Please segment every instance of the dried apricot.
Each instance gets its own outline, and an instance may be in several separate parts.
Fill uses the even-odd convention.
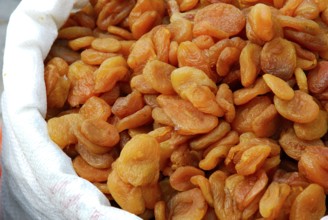
[[[290,192],[290,186],[286,184],[282,183],[280,184],[276,182],[272,182],[261,199],[260,202],[259,207],[261,215],[266,218],[270,218],[274,219],[278,216],[281,209],[284,203]]]
[[[182,166],[175,170],[170,177],[170,183],[173,189],[180,191],[186,191],[191,189],[195,187],[193,185],[190,181],[190,180],[193,176],[200,175],[204,176],[205,175],[203,171],[195,167],[189,166]]]
[[[318,117],[319,113],[319,107],[310,95],[306,93],[299,90],[296,90],[293,99],[289,100],[290,101],[283,100],[276,96],[274,96],[274,104],[279,114],[288,119],[295,122],[300,123],[308,123],[313,121]]]
[[[197,109],[189,102],[181,99],[175,96],[160,95],[157,99],[158,103],[163,109],[166,114],[170,117],[174,124],[177,131],[181,134],[187,135],[196,134],[206,133],[213,129],[213,128],[217,126],[218,122],[218,118],[214,116],[206,114],[201,112]]]
[[[95,84],[94,80],[93,75],[96,70],[96,67],[89,65],[88,65],[81,61],[77,61],[75,62],[69,66],[68,79],[71,81],[71,85],[70,90],[68,96],[68,103],[72,106],[74,107],[80,104],[84,104],[87,100],[89,98],[94,95],[94,88]]]
[[[296,53],[294,45],[290,41],[280,38],[276,38],[271,41],[267,42],[264,46],[261,52],[261,66],[262,70],[266,73],[271,74],[283,79],[283,80],[287,80],[291,78],[293,74],[296,67]]]
[[[326,211],[325,202],[326,197],[324,191],[322,187],[316,184],[311,184],[300,193],[296,198],[291,208],[290,217],[291,220],[306,219],[321,219],[324,215]]]
[[[294,96],[294,90],[289,86],[287,82],[286,82],[280,78],[270,74],[265,74],[264,73],[263,78],[266,83],[270,88],[275,95],[279,98],[283,100],[291,100]]]
[[[109,174],[108,176],[107,185],[110,193],[115,200],[120,206],[123,209],[135,214],[140,214],[144,212],[145,210],[145,203],[142,195],[142,191],[140,187],[135,187],[132,185],[123,181],[115,170],[112,170]]]
[[[327,185],[328,175],[327,168],[328,148],[324,146],[309,146],[311,147],[307,147],[301,156],[300,160],[298,164],[299,172],[303,175],[310,181],[318,184],[322,186],[326,191],[328,188],[328,183]]]
[[[147,80],[154,90],[163,94],[170,95],[175,94],[175,92],[172,86],[171,79],[171,75],[172,71],[176,69],[175,67],[163,62],[156,60],[150,60],[145,66],[143,70],[143,74],[146,81]]]
[[[128,141],[122,150],[119,157],[115,162],[115,167],[113,168],[124,181],[133,185],[134,186],[144,186],[148,184],[152,184],[156,183],[159,177],[159,170],[160,148],[158,143],[156,139],[150,135],[144,134],[134,136],[130,141]]]
[[[239,60],[240,64],[241,84],[245,87],[247,87],[251,85],[255,82],[256,78],[259,73],[261,69],[260,64],[260,56],[262,48],[256,44],[249,42],[248,42],[241,52]]]
[[[119,141],[119,134],[115,127],[107,122],[97,119],[87,119],[82,122],[81,127],[81,133],[88,139],[93,143],[97,144],[97,145],[105,147],[112,147],[116,145]]]
[[[102,169],[95,168],[88,164],[81,156],[77,156],[73,161],[73,166],[77,174],[81,177],[92,182],[102,182],[107,180],[108,175],[110,171],[108,168]]]
[[[311,141],[312,140],[319,139],[324,136],[327,132],[328,128],[328,118],[327,111],[321,110],[320,111],[318,117],[313,121],[309,123],[294,123],[294,128],[296,136],[303,140],[307,140]]]
[[[200,189],[196,188],[190,190],[178,193],[169,201],[168,205],[169,213],[168,218],[171,219],[186,219],[190,218],[191,215],[193,219],[197,220],[201,220],[204,216],[206,214],[207,208],[208,207]]]
[[[98,93],[110,91],[116,84],[118,81],[123,79],[128,72],[126,60],[121,56],[115,56],[117,57],[113,57],[106,59],[94,73],[94,83],[95,81],[94,91]]]
[[[219,39],[228,38],[237,34],[244,28],[246,19],[245,17],[239,9],[232,5],[223,3],[215,3],[207,6],[197,11],[195,16],[193,32],[195,36],[204,35],[208,35]]]

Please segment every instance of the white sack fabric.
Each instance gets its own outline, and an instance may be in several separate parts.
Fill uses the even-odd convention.
[[[46,123],[44,119],[46,112],[46,96],[44,78],[44,66],[43,62],[52,44],[57,36],[57,29],[64,23],[73,7],[77,6],[73,0],[23,0],[11,17],[8,26],[3,69],[4,93],[2,97],[3,129],[3,141],[2,164],[3,168],[2,187],[2,209],[3,215],[0,219],[116,219],[139,219],[138,217],[119,209],[111,207],[106,197],[91,183],[78,177],[71,164],[71,160],[52,142],[48,136]]]

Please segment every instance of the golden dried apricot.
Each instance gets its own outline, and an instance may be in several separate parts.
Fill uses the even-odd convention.
[[[60,117],[55,117],[48,120],[47,126],[49,135],[52,141],[54,141],[57,145],[63,149],[65,147],[70,144],[78,143],[74,133],[74,126],[75,126],[82,123],[83,119],[79,114],[67,114],[69,115],[64,115]]]
[[[104,147],[112,147],[116,145],[119,141],[119,134],[115,127],[107,122],[99,119],[87,119],[82,122],[81,127],[81,133],[89,140],[93,143]]]
[[[143,94],[158,94],[158,93],[152,86],[147,80],[146,82],[145,76],[142,74],[132,77],[130,84],[131,88],[136,90]]]
[[[111,114],[111,108],[105,101],[98,97],[94,96],[90,98],[89,98],[79,110],[79,114],[88,119],[99,119],[105,121],[106,121]]]
[[[175,67],[166,63],[156,60],[150,60],[145,66],[143,70],[143,73],[145,80],[149,82],[149,83],[153,88],[155,90],[160,93],[168,95],[176,94],[172,86],[171,79],[171,75],[172,71],[176,69]]]
[[[114,0],[112,1],[97,1],[97,2],[94,7],[95,12],[98,14],[96,22],[97,26],[102,30],[107,30],[107,28],[111,25],[116,25],[123,21],[129,14],[134,6],[135,2],[134,0],[129,0],[122,2],[119,0]]]
[[[240,133],[249,132],[254,132],[257,136],[262,137],[268,137],[274,134],[278,126],[279,121],[278,118],[278,113],[275,109],[270,99],[266,96],[260,96],[255,98],[246,104],[241,106],[237,108],[236,115],[234,119],[231,124],[233,129]]]
[[[116,53],[108,53],[99,51],[92,49],[86,49],[81,52],[81,60],[85,63],[91,65],[101,65],[106,59],[117,56],[119,55]]]
[[[130,141],[128,141],[122,150],[119,157],[115,162],[115,167],[113,168],[124,181],[133,185],[134,186],[143,186],[148,184],[152,184],[156,183],[159,177],[159,169],[160,149],[159,145],[156,139],[150,135],[144,134],[134,136]]]
[[[206,114],[201,112],[197,109],[189,102],[181,99],[175,96],[161,95],[157,97],[157,101],[164,111],[171,119],[175,125],[175,129],[181,134],[187,135],[207,133],[215,127],[217,126],[218,122],[218,118],[214,116]]]
[[[171,80],[173,88],[180,96],[182,98],[190,101],[199,111],[217,116],[223,115],[223,113],[216,101],[214,93],[212,93],[216,91],[216,86],[214,82],[202,71],[193,67],[182,67],[175,70],[171,73]]]
[[[190,147],[195,150],[201,150],[216,142],[224,137],[230,130],[230,124],[224,121],[221,121],[218,126],[211,131],[205,135],[203,135],[194,139],[190,142]]]
[[[136,91],[134,91],[129,94],[129,95],[125,97],[121,97],[117,98],[115,102],[112,107],[112,110],[113,114],[114,114],[120,118],[123,118],[132,114],[143,108],[144,106],[143,98],[140,92]]]
[[[316,183],[323,187],[326,191],[328,188],[327,180],[328,178],[328,173],[326,167],[327,167],[328,149],[327,147],[323,146],[311,146],[306,148],[301,157],[298,164],[299,172],[303,175],[311,182]]]
[[[291,100],[294,96],[294,91],[288,84],[288,83],[280,78],[270,74],[264,74],[262,77],[268,86],[277,97],[283,100]]]
[[[127,62],[130,68],[134,69],[135,70],[141,70],[143,67],[148,61],[148,60],[152,59],[156,57],[156,53],[154,44],[152,40],[149,36],[145,35],[135,43],[128,57]]]
[[[82,61],[77,61],[72,64],[69,67],[68,75],[68,79],[71,81],[71,85],[70,90],[68,96],[68,103],[72,106],[74,107],[80,104],[84,104],[87,100],[89,98],[93,96],[94,94],[94,88],[95,84],[94,80],[93,75],[96,69],[96,67],[89,65],[86,64]]]
[[[106,59],[94,73],[94,79],[95,83],[94,90],[96,93],[111,91],[109,90],[113,89],[117,82],[123,79],[128,72],[126,60],[121,56],[115,56],[117,57],[113,57]]]
[[[272,149],[268,146],[262,145],[258,145],[245,150],[241,156],[240,161],[236,164],[235,168],[238,174],[240,174],[246,176],[255,173],[262,166],[269,155]]]
[[[270,218],[274,219],[278,216],[281,209],[284,203],[290,192],[290,186],[284,183],[282,183],[272,182],[261,199],[260,202],[259,207],[261,215],[266,218]]]
[[[261,40],[267,42],[265,41],[270,41],[274,36],[274,32],[273,21],[270,7],[264,4],[259,3],[252,7],[249,13],[247,18],[247,22],[248,22],[255,35]]]
[[[260,64],[260,56],[262,48],[258,45],[250,42],[248,42],[241,52],[239,60],[240,64],[241,84],[245,87],[247,87],[251,85],[255,82],[256,78],[259,73],[261,69]]]
[[[150,123],[153,119],[152,118],[152,111],[151,107],[146,105],[141,109],[130,115],[123,118],[119,120],[118,121],[115,125],[118,132],[121,132],[127,129],[134,128]]]
[[[87,149],[82,143],[79,143],[75,145],[75,149],[84,160],[90,165],[95,168],[101,169],[110,168],[112,163],[114,162],[114,158],[113,157],[110,153],[100,154],[96,154],[89,151]]]
[[[218,145],[214,147],[211,146],[211,148],[206,155],[199,163],[199,167],[204,170],[211,170],[215,168],[221,161],[223,161],[228,154],[229,150],[230,150],[231,146],[227,145]]]
[[[91,44],[95,38],[92,36],[87,36],[83,37],[77,38],[68,42],[69,47],[73,50],[76,51],[80,50],[81,49],[88,48]]]
[[[324,146],[324,143],[319,139],[317,139],[310,141],[303,140],[297,137],[293,128],[289,128],[285,130],[283,130],[280,134],[279,143],[280,145],[288,156],[296,160],[299,160],[302,154],[306,148],[313,146]]]
[[[267,93],[271,90],[270,89],[265,82],[263,78],[264,77],[261,77],[256,80],[254,84],[253,84],[249,87],[242,88],[238,90],[237,90],[233,93],[234,103],[236,105],[242,105],[247,103],[256,97]]]
[[[171,219],[187,219],[191,217],[192,215],[192,219],[199,220],[200,220],[205,216],[207,209],[208,206],[204,198],[200,189],[196,188],[190,190],[178,193],[169,201],[168,205],[169,213],[168,218]]]
[[[308,123],[313,121],[318,117],[320,110],[319,112],[319,107],[315,101],[313,100],[312,96],[306,93],[299,90],[296,90],[293,99],[287,101],[283,100],[276,96],[274,96],[274,104],[276,108],[280,115],[281,115],[285,118],[298,123]]]
[[[203,171],[197,168],[190,166],[182,166],[175,170],[170,177],[170,183],[173,189],[180,191],[186,191],[191,189],[195,187],[194,186],[190,181],[190,180],[193,176],[200,175],[204,176],[205,175]]]
[[[102,52],[114,53],[120,51],[121,47],[121,45],[119,41],[113,38],[96,38],[96,39],[92,41],[91,46],[92,48]]]
[[[67,39],[69,40],[81,37],[88,36],[92,36],[92,31],[90,28],[78,26],[74,26],[70,27],[67,27],[60,30],[59,29],[58,38],[63,39]]]
[[[141,36],[151,30],[152,28],[160,23],[163,15],[164,15],[165,5],[164,1],[162,0],[138,0],[134,7],[129,15],[129,16],[128,20],[131,31],[133,35],[136,39],[140,38]]]
[[[210,77],[212,75],[210,67],[206,57],[202,50],[199,49],[195,43],[188,41],[186,41],[179,44],[177,52],[177,56],[179,65],[179,67],[183,67],[187,66],[190,67],[194,67],[198,69],[203,71],[205,73]]]
[[[193,24],[191,21],[180,16],[175,14],[173,14],[170,18],[170,24],[166,27],[170,30],[172,41],[173,42],[180,44],[180,43],[188,41],[191,41],[193,37],[192,28],[193,30]]]
[[[108,176],[107,185],[110,193],[115,200],[120,206],[123,209],[135,214],[140,214],[144,212],[145,210],[145,203],[142,195],[142,191],[140,187],[135,187],[132,185],[123,181],[115,170],[112,170],[109,174]]]
[[[291,220],[306,219],[321,219],[324,215],[326,211],[325,203],[325,199],[326,197],[324,191],[324,189],[320,186],[316,184],[311,184],[300,193],[296,198],[291,208],[290,217]]]
[[[324,136],[327,132],[328,128],[328,118],[327,111],[321,110],[320,111],[318,117],[313,121],[309,123],[294,123],[294,128],[296,136],[303,140],[307,140],[309,141],[319,139]]]
[[[73,165],[74,169],[79,176],[91,182],[101,182],[106,181],[109,174],[110,170],[109,168],[101,169],[95,168],[87,163],[81,156],[77,156],[73,161]]]
[[[166,28],[162,26],[159,26],[157,30],[156,28],[154,35],[153,33],[153,38],[152,38],[154,43],[155,49],[158,59],[159,60],[163,62],[167,63],[169,59],[170,41],[171,35],[170,31]]]
[[[215,3],[207,6],[197,11],[195,16],[193,32],[195,36],[204,35],[208,35],[219,39],[228,38],[237,34],[244,28],[245,24],[245,17],[239,9],[232,5],[223,3]]]
[[[290,29],[285,29],[284,32],[285,38],[295,42],[299,44],[305,48],[310,50],[313,51],[326,51],[328,48],[328,36],[327,36],[323,33],[318,33],[320,34],[313,35],[306,33],[297,31]]]

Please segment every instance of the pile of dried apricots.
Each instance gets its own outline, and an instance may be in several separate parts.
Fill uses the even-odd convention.
[[[46,86],[48,110],[47,117],[49,136],[72,159],[73,167],[79,176],[91,182],[108,197],[112,204],[146,219],[283,219],[319,219],[326,214],[326,194],[328,190],[328,17],[328,0],[91,0],[83,9],[70,15],[66,23],[61,28],[45,62],[44,78]]]

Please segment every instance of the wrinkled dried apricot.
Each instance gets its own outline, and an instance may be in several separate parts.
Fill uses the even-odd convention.
[[[296,53],[294,45],[291,42],[281,38],[276,38],[271,41],[267,42],[264,46],[261,52],[261,67],[264,72],[270,74],[274,75],[285,80],[290,79],[293,74],[296,67]]]
[[[310,141],[303,140],[297,137],[293,128],[289,128],[287,129],[282,131],[280,135],[279,143],[280,145],[288,156],[296,160],[299,160],[302,154],[306,148],[313,146],[324,146],[324,143],[319,139],[314,140]]]
[[[280,210],[282,207],[286,199],[290,192],[290,186],[286,184],[282,183],[280,184],[276,182],[272,182],[269,186],[262,198],[261,198],[259,206],[261,215],[266,218],[270,218],[275,219],[279,214]]]
[[[319,113],[319,107],[310,95],[306,93],[299,90],[296,90],[293,99],[287,101],[283,100],[276,96],[274,96],[274,104],[279,114],[288,119],[295,122],[300,123],[308,123],[313,121],[318,117]]]
[[[68,96],[68,102],[70,105],[74,107],[80,104],[84,104],[87,100],[89,98],[94,95],[94,88],[95,84],[94,80],[93,75],[96,69],[96,67],[89,65],[86,64],[81,61],[77,61],[72,64],[69,67],[68,75],[68,79],[71,81],[71,85],[70,90]]]
[[[84,117],[90,119],[99,119],[105,121],[106,121],[111,114],[111,108],[105,101],[98,97],[94,96],[90,98],[89,98],[79,110],[79,114],[80,114]]]
[[[209,35],[221,39],[230,37],[237,34],[244,28],[245,24],[245,17],[239,9],[232,5],[223,3],[214,3],[203,8],[198,11],[195,16],[193,32],[195,36],[204,35]]]
[[[325,203],[325,199],[326,197],[324,191],[322,187],[316,184],[311,184],[300,193],[296,198],[291,208],[290,217],[291,220],[302,219],[319,219],[324,216],[326,210]]]
[[[128,72],[126,60],[121,56],[115,56],[117,57],[113,57],[106,59],[94,73],[94,80],[95,82],[94,91],[98,93],[103,92],[109,91],[115,86],[118,81],[123,79]]]
[[[278,113],[275,109],[270,99],[266,96],[260,96],[255,98],[246,104],[241,106],[237,109],[235,118],[232,122],[232,128],[240,133],[249,132],[253,132],[259,137],[268,137],[274,134],[278,126],[279,121],[278,118]]]
[[[123,181],[115,170],[112,170],[109,174],[108,176],[107,185],[110,193],[118,204],[119,204],[123,209],[135,214],[140,214],[144,212],[145,210],[145,205],[144,200],[142,195],[142,191],[140,187],[135,187],[130,184]]]
[[[328,188],[327,180],[328,178],[328,173],[326,167],[327,167],[328,149],[327,147],[321,146],[309,146],[311,147],[307,147],[301,156],[300,160],[298,164],[299,172],[303,175],[310,181],[318,184],[322,186],[326,191]]]
[[[218,123],[218,118],[214,116],[206,114],[201,112],[197,109],[189,102],[181,99],[175,96],[170,96],[160,95],[157,100],[159,104],[163,109],[166,114],[170,117],[174,124],[177,131],[181,134],[185,134],[185,135],[206,133],[216,127]]]
[[[262,48],[256,44],[249,42],[248,42],[241,52],[239,62],[240,62],[240,66],[241,82],[244,87],[247,87],[251,85],[255,82],[257,76],[260,71],[260,56]]]
[[[128,20],[131,31],[134,37],[137,38],[141,37],[144,34],[151,30],[151,28],[152,28],[160,23],[163,15],[164,15],[165,5],[163,0],[138,0],[136,4],[129,15],[129,19]]]
[[[193,176],[200,175],[204,176],[205,175],[203,171],[197,168],[190,166],[182,166],[175,170],[170,177],[170,183],[173,189],[180,191],[186,191],[191,189],[194,187],[190,180]]]
[[[328,116],[326,111],[322,110],[320,110],[318,117],[313,121],[309,123],[302,123],[304,124],[298,123],[294,123],[294,128],[296,136],[303,140],[307,140],[311,141],[312,140],[319,139],[324,136],[327,132],[328,128]]]
[[[89,151],[87,149],[82,143],[79,143],[75,145],[75,149],[79,154],[87,163],[93,167],[101,169],[108,168],[110,168],[112,163],[114,162],[114,160],[113,156],[109,153],[101,154],[96,154]]]
[[[166,63],[156,60],[150,60],[145,66],[143,70],[143,74],[146,81],[147,80],[154,90],[163,94],[170,95],[174,94],[175,92],[172,86],[171,79],[171,75],[172,71],[176,69],[175,67]]]
[[[186,41],[179,44],[177,52],[177,56],[179,65],[179,67],[189,66],[190,67],[194,67],[205,72],[210,78],[211,74],[211,70],[209,64],[205,55],[197,46],[194,42]]]
[[[119,134],[115,127],[107,122],[97,119],[87,119],[89,120],[84,120],[81,125],[81,133],[88,139],[93,143],[94,143],[100,146],[107,147],[112,147],[116,145],[119,141]]]
[[[326,61],[321,61],[315,69],[311,70],[307,77],[308,78],[308,82],[309,90],[313,93],[322,93],[327,87],[328,89],[328,62]]]
[[[216,91],[216,86],[214,82],[202,71],[198,69],[191,67],[182,67],[173,71],[171,75],[171,80],[173,88],[182,98],[190,101],[199,111],[217,116],[223,115],[223,113],[216,101],[214,93],[212,93]]]
[[[133,137],[123,148],[119,157],[115,162],[115,166],[114,168],[118,174],[124,181],[133,185],[134,186],[143,186],[148,184],[152,184],[156,183],[159,177],[159,169],[160,149],[159,145],[155,138],[145,134],[141,134]]]
[[[129,95],[125,97],[121,97],[117,98],[115,102],[112,107],[112,110],[113,114],[114,114],[120,118],[123,118],[130,115],[143,108],[144,105],[143,98],[140,92],[136,91],[134,91],[129,94]]]
[[[73,161],[73,166],[78,175],[83,178],[90,181],[91,182],[102,182],[107,180],[108,175],[110,171],[108,168],[102,169],[95,168],[87,163],[81,156],[77,156]]]
[[[270,41],[274,36],[274,32],[273,21],[270,7],[264,4],[259,3],[252,7],[248,15],[247,21],[252,29],[254,33],[260,40],[265,41]]]
[[[201,220],[205,214],[207,210],[207,204],[204,198],[200,189],[196,188],[190,190],[182,192],[179,193],[172,198],[168,204],[169,214],[169,219],[186,219],[191,217],[189,216],[193,216],[193,219],[197,220]]]
[[[59,146],[63,149],[66,145],[77,143],[77,140],[74,133],[74,126],[75,126],[82,123],[83,119],[80,114],[67,114],[69,115],[64,115],[60,117],[55,117],[48,120],[47,126],[49,135],[52,140]]]

